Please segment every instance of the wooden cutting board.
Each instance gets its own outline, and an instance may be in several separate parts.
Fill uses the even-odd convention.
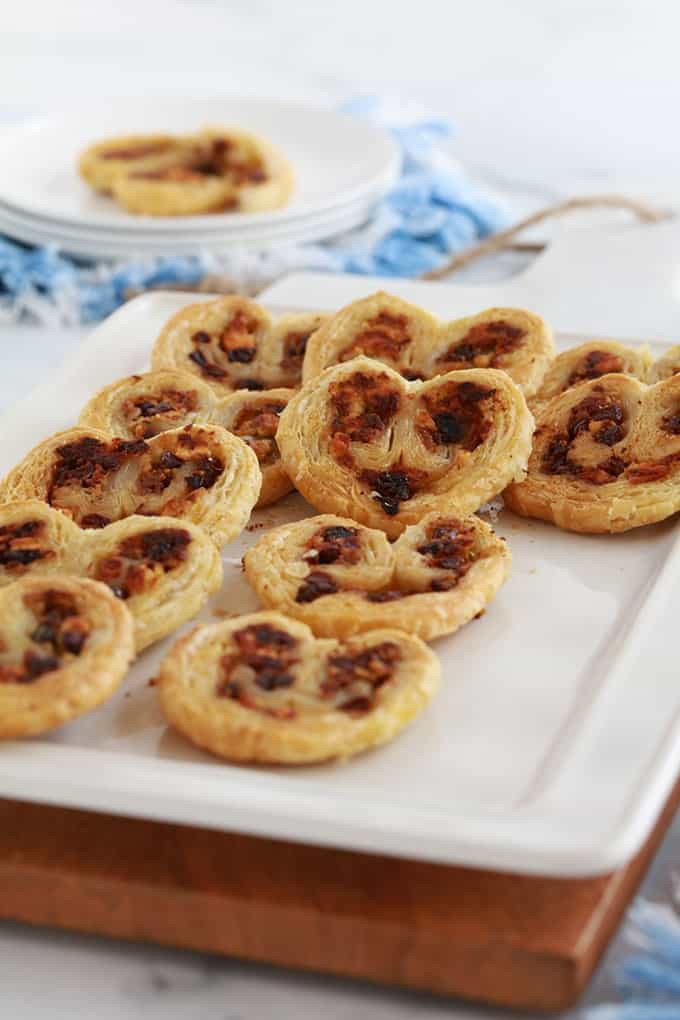
[[[573,880],[524,877],[305,846],[193,828],[17,802],[0,799],[0,916],[29,923],[176,946],[412,988],[508,1006],[547,1010],[565,1009],[577,999],[620,920],[680,802],[680,781],[646,845],[628,866],[606,877]]]

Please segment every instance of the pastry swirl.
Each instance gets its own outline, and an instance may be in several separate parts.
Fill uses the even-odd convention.
[[[148,440],[124,440],[95,429],[73,428],[54,435],[36,446],[0,483],[0,504],[37,497],[64,512],[82,528],[99,528],[135,514],[183,518],[202,526],[219,547],[243,531],[259,495],[261,475],[255,454],[243,441],[218,426],[189,425],[163,433]]]
[[[382,531],[366,528],[347,518],[324,515],[279,527],[264,534],[243,558],[247,578],[265,606],[304,621],[318,636],[342,638],[379,627],[394,627],[428,640],[453,632],[481,613],[489,604],[508,575],[511,557],[507,546],[484,521],[474,515],[460,519],[441,513],[433,513],[409,527],[392,546]]]
[[[509,487],[504,495],[506,505],[522,515],[548,520],[565,529],[589,533],[618,532],[662,520],[680,509],[680,375],[649,386],[623,374],[613,374],[573,387],[544,404],[538,412],[534,441],[526,479]]]
[[[449,373],[425,382],[408,382],[394,370],[363,357],[332,367],[307,383],[290,401],[280,419],[277,441],[285,470],[298,490],[319,510],[348,517],[395,537],[434,510],[464,516],[498,493],[511,481],[523,476],[531,446],[533,420],[520,391],[505,372],[486,368]]]
[[[166,369],[185,371],[199,377],[221,395],[237,390],[257,390],[300,386],[303,359],[309,337],[324,322],[325,316],[312,313],[286,314],[274,320],[261,305],[240,296],[230,296],[206,302],[188,305],[173,316],[162,329],[152,351],[152,368],[156,371]]]
[[[169,722],[200,747],[231,761],[301,764],[348,757],[391,739],[425,707],[440,683],[439,661],[422,641],[399,630],[380,629],[339,642],[331,639],[316,639],[307,625],[274,612],[261,612],[195,629],[177,641],[162,663],[158,688],[162,707]]]
[[[185,372],[165,370],[127,377],[105,387],[90,400],[81,413],[78,425],[87,428],[96,428],[125,439],[148,439],[165,431],[188,424],[217,424],[238,436],[252,448],[258,460],[262,474],[262,486],[257,506],[261,507],[275,502],[293,489],[282,467],[275,437],[279,417],[294,391],[280,388],[259,392],[243,391],[220,397],[203,381]]]
[[[329,318],[310,339],[304,361],[303,381],[307,382],[330,366],[364,355],[385,363],[408,379],[427,379],[456,370],[476,368],[496,368],[507,372],[526,396],[532,395],[538,388],[554,354],[554,346],[550,329],[540,317],[522,309],[492,308],[473,316],[447,322],[440,321],[424,310],[389,294],[382,292],[352,303]]]
[[[103,703],[120,684],[134,655],[134,631],[132,618],[126,606],[103,584],[91,580],[56,575],[20,578],[0,590],[0,738],[4,739],[35,735],[49,731]]]
[[[532,403],[532,407],[537,406],[565,391],[583,382],[597,379],[606,374],[625,374],[642,381],[646,380],[652,359],[646,350],[637,351],[614,341],[602,340],[592,340],[561,353],[556,357],[545,376],[543,382]]]
[[[209,595],[220,587],[223,569],[218,551],[205,532],[192,523],[168,517],[129,517],[98,530],[82,530],[65,515],[36,499],[0,505],[0,588],[28,575],[46,577],[58,574],[88,577],[106,584],[116,596],[124,601],[134,618],[137,652],[166,635],[197,613]]]

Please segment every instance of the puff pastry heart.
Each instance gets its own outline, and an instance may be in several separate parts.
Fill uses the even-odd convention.
[[[134,631],[132,618],[126,606],[103,584],[80,578],[53,576],[22,578],[0,590],[0,738],[14,738],[47,732],[103,703],[120,684],[134,655]]]
[[[665,519],[680,509],[680,375],[649,386],[623,374],[612,374],[576,386],[550,400],[538,411],[535,437],[526,480],[510,486],[504,495],[507,506],[523,515],[548,520],[565,529],[583,532],[618,532]]]
[[[24,576],[66,574],[87,577],[104,582],[127,606],[134,616],[137,652],[166,635],[197,613],[209,595],[221,585],[222,567],[218,550],[204,531],[189,522],[178,522],[175,518],[132,516],[97,530],[82,530],[65,515],[37,499],[0,505],[0,588]]]
[[[209,626],[197,627],[175,644],[161,665],[159,691],[162,708],[170,723],[196,744],[227,760],[298,764],[348,757],[391,739],[425,707],[440,683],[439,661],[422,641],[399,630],[379,629],[340,642],[315,638],[306,625],[275,612],[260,612]]]
[[[152,354],[153,370],[176,369],[197,375],[221,394],[241,389],[260,390],[278,387],[296,387],[300,385],[303,359],[309,337],[325,321],[325,316],[312,313],[286,314],[274,320],[261,305],[240,296],[231,296],[186,306],[167,322],[156,341]]]
[[[215,424],[225,428],[245,441],[256,453],[262,474],[262,486],[257,506],[269,505],[292,490],[292,486],[281,464],[275,437],[279,417],[293,391],[283,388],[251,393],[244,391],[220,397],[207,384],[186,372],[164,370],[125,378],[103,388],[90,400],[81,413],[78,423],[84,427],[96,428],[126,439],[148,439],[172,428],[191,423]]]
[[[243,441],[217,426],[190,425],[160,434],[148,441],[114,438],[100,430],[75,428],[56,434],[38,445],[0,483],[0,502],[10,502],[35,497],[64,512],[82,527],[97,528],[135,514],[183,518],[203,526],[216,544],[222,545],[242,531],[257,500],[261,483],[261,475],[255,454]]]
[[[504,489],[510,481],[523,476],[531,446],[533,420],[520,391],[505,372],[491,369],[476,369],[450,373],[425,382],[406,382],[399,373],[370,359],[363,357],[331,368],[307,383],[291,400],[280,418],[277,441],[285,469],[295,486],[316,509],[348,517],[397,537],[407,525],[415,523],[434,510],[464,516]]]
[[[554,354],[554,346],[550,329],[540,317],[522,309],[492,308],[473,316],[442,323],[424,310],[396,297],[381,292],[350,304],[328,319],[310,339],[304,361],[303,378],[305,383],[330,366],[363,355],[382,361],[409,379],[428,379],[454,370],[476,368],[497,368],[507,372],[527,397],[537,390]]]
[[[615,373],[629,375],[641,381],[646,380],[652,359],[646,350],[637,351],[614,341],[602,340],[592,340],[563,352],[556,357],[545,376],[542,384],[531,405],[537,406],[557,395],[585,381],[597,379],[606,374]]]
[[[243,558],[247,578],[265,606],[302,620],[319,636],[344,637],[379,627],[394,627],[427,640],[455,631],[484,610],[508,575],[511,557],[507,546],[484,521],[474,516],[459,518],[434,512],[408,528],[392,546],[382,531],[366,528],[347,518],[324,515],[282,526],[265,533]]]

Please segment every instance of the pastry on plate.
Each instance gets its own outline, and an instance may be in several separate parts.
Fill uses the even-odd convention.
[[[561,353],[556,357],[545,376],[543,382],[532,403],[537,406],[568,389],[587,381],[597,379],[606,374],[616,373],[628,375],[641,381],[646,380],[651,361],[651,357],[646,349],[639,351],[625,346],[615,341],[601,340],[592,340]]]
[[[24,577],[0,590],[0,738],[7,739],[45,733],[94,708],[109,698],[120,684],[134,655],[134,629],[132,617],[124,603],[115,597],[106,585],[87,579],[55,575]]]
[[[330,366],[364,355],[382,361],[409,379],[427,379],[459,369],[496,368],[507,372],[527,397],[536,391],[554,355],[554,345],[550,329],[540,317],[523,309],[492,308],[475,315],[447,322],[439,320],[421,308],[383,292],[349,304],[327,320],[310,340],[305,357],[303,378],[306,382]]]
[[[509,487],[504,495],[506,505],[522,515],[548,520],[567,530],[592,533],[624,531],[667,518],[680,509],[680,375],[649,386],[623,374],[610,374],[567,390],[541,406],[537,414],[535,437],[526,479]]]
[[[485,610],[508,575],[511,558],[507,544],[496,536],[490,526],[476,516],[459,518],[436,512],[407,528],[392,546],[382,531],[366,528],[349,519],[326,514],[268,530],[244,556],[245,575],[265,606],[306,622],[318,636],[345,637],[379,627],[394,627],[427,640],[455,631]]]
[[[657,382],[670,377],[676,374],[680,373],[680,345],[676,345],[668,349],[663,356],[654,361],[649,372],[647,381],[651,383]]]
[[[448,373],[425,382],[405,380],[397,371],[363,356],[326,370],[293,396],[281,416],[276,438],[284,467],[294,485],[317,510],[351,518],[395,537],[433,510],[459,516],[473,512],[513,480],[523,477],[531,446],[533,419],[521,392],[506,373],[495,369],[474,369]]]
[[[275,438],[279,417],[293,391],[281,388],[258,392],[241,391],[220,398],[210,386],[186,372],[164,370],[125,378],[103,388],[90,400],[81,413],[78,424],[83,427],[96,428],[125,439],[150,438],[160,433],[185,424],[198,423],[219,425],[243,439],[255,452],[262,472],[262,486],[257,505],[264,506],[276,501],[293,489],[282,467]]]
[[[278,209],[287,203],[293,187],[293,174],[289,163],[280,151],[270,143],[242,130],[212,128],[186,138],[187,149],[173,160],[151,167],[132,166],[114,178],[111,187],[112,195],[124,208],[133,213],[155,216],[175,216],[231,212],[257,213]]]
[[[303,357],[309,337],[323,322],[326,317],[313,313],[291,313],[273,319],[263,307],[241,296],[230,296],[205,302],[188,305],[173,316],[162,329],[152,352],[152,366],[153,370],[172,369],[189,372],[205,381],[220,395],[242,389],[255,391],[281,387],[298,387],[301,381]]]
[[[192,157],[196,152],[196,146],[188,139],[169,134],[143,134],[109,138],[88,146],[79,157],[78,168],[83,179],[96,191],[110,194],[117,178],[132,171],[139,172],[158,171]]]
[[[256,455],[242,440],[218,426],[188,425],[148,439],[125,440],[96,429],[73,428],[57,434],[37,445],[0,483],[0,504],[37,497],[64,512],[82,528],[99,528],[135,514],[175,517],[191,521],[203,527],[219,547],[243,531],[258,497],[262,480]]]
[[[0,588],[26,576],[49,576],[65,574],[89,577],[107,584],[114,594],[125,602],[134,619],[137,651],[166,635],[197,613],[209,595],[221,585],[222,567],[218,550],[204,531],[187,521],[178,522],[175,518],[133,516],[108,525],[100,530],[82,530],[65,515],[38,499],[0,505]]]
[[[424,708],[439,686],[440,670],[438,659],[421,640],[396,629],[379,629],[341,641],[316,638],[306,625],[276,612],[263,612],[196,628],[177,641],[161,665],[158,689],[163,710],[170,723],[197,745],[231,761],[301,764],[348,757],[390,740]]]

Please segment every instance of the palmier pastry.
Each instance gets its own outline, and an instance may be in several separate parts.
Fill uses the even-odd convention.
[[[205,532],[193,524],[166,517],[129,517],[98,530],[82,530],[65,515],[38,500],[27,500],[0,506],[0,587],[26,576],[69,574],[92,578],[107,584],[114,594],[125,602],[134,617],[137,652],[164,636],[197,613],[209,595],[221,585],[222,567],[218,551]]]
[[[291,400],[280,418],[277,441],[285,470],[298,490],[320,511],[338,513],[397,537],[407,525],[415,523],[434,510],[458,516],[467,514],[501,491],[512,480],[523,477],[530,449],[533,420],[522,394],[506,373],[488,368],[448,373],[425,382],[406,382],[398,372],[362,356],[329,369],[306,384]]]
[[[265,533],[243,558],[247,578],[266,607],[275,609],[306,622],[318,636],[344,637],[378,627],[395,627],[428,640],[456,630],[483,611],[508,575],[511,556],[507,546],[484,521],[474,516],[459,518],[435,512],[407,529],[392,546],[381,531],[365,528],[346,518],[325,515],[282,526]]]
[[[190,372],[202,379],[221,395],[237,390],[257,390],[300,386],[303,359],[308,339],[324,320],[324,316],[311,313],[287,314],[275,320],[258,304],[240,296],[231,296],[186,306],[167,322],[156,341],[152,355],[153,370],[172,369]]]
[[[387,293],[378,293],[347,306],[328,319],[310,340],[305,357],[303,377],[305,383],[330,366],[363,355],[382,361],[409,379],[427,379],[456,370],[475,368],[496,368],[507,372],[527,397],[537,390],[554,354],[554,348],[551,331],[540,317],[523,309],[492,308],[476,315],[448,322],[440,321],[424,310]]]
[[[424,708],[438,687],[440,674],[439,661],[421,640],[398,630],[380,629],[342,641],[315,638],[308,626],[275,612],[262,612],[194,629],[175,644],[161,665],[159,689],[162,708],[169,721],[197,745],[229,760],[298,764],[348,757],[391,739]]]
[[[668,349],[664,355],[655,361],[652,365],[648,375],[648,382],[653,383],[663,380],[680,373],[680,345],[676,345]]]
[[[535,437],[526,480],[510,486],[504,497],[507,506],[521,514],[550,521],[566,529],[583,532],[618,532],[662,520],[680,509],[680,376],[674,376],[650,387],[626,375],[612,374],[574,387],[544,404],[538,412]]]
[[[91,399],[80,415],[79,424],[84,427],[96,428],[126,439],[142,438],[148,439],[164,431],[191,423],[219,424],[245,441],[256,453],[262,474],[262,486],[257,506],[269,505],[292,490],[292,486],[282,467],[275,438],[279,417],[293,391],[282,388],[254,393],[244,391],[219,398],[210,387],[188,373],[167,370],[127,377],[104,388]]]
[[[111,188],[114,198],[130,212],[155,216],[173,216],[220,212],[242,212],[251,213],[277,209],[286,204],[292,191],[293,177],[290,165],[281,152],[271,144],[243,131],[220,129],[209,129],[186,139],[190,146],[173,161],[150,167],[131,167],[114,178]]]
[[[613,341],[601,340],[593,340],[566,351],[557,356],[545,376],[542,384],[532,404],[537,406],[557,395],[583,382],[599,378],[606,374],[616,373],[628,375],[645,382],[651,360],[647,352],[640,352]]]
[[[0,590],[0,738],[5,739],[40,734],[51,730],[105,702],[120,684],[134,655],[134,630],[132,617],[124,603],[115,597],[106,585],[88,579],[56,576],[22,578]]]
[[[135,514],[184,518],[203,527],[218,546],[224,544],[242,531],[257,500],[261,483],[261,475],[255,453],[242,441],[219,426],[190,425],[161,434],[149,440],[124,440],[95,429],[74,428],[54,435],[37,446],[0,483],[0,504],[35,497],[64,512],[83,528],[98,528]]]
[[[111,193],[114,183],[120,176],[130,172],[158,171],[193,157],[197,154],[197,147],[189,139],[167,134],[150,134],[110,138],[91,145],[81,154],[78,164],[80,174],[93,189],[106,194]]]

